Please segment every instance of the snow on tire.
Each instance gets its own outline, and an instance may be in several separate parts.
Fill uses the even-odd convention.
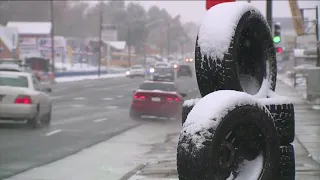
[[[280,164],[279,168],[278,175],[277,174],[279,180],[295,180],[295,157],[294,148],[291,144],[289,145],[280,147]]]
[[[280,140],[279,140],[281,145],[286,145],[291,143],[294,141],[295,133],[295,119],[294,106],[290,101],[290,100],[285,97],[279,96],[272,92],[273,93],[271,97],[259,99],[260,103],[264,104],[269,111],[273,118],[274,123]]]
[[[199,180],[226,179],[232,176],[242,180],[254,179],[257,180],[268,180],[273,179],[279,167],[279,143],[277,134],[270,114],[266,108],[261,104],[257,102],[255,97],[243,92],[227,90],[212,92],[198,101],[189,114],[186,121],[183,126],[179,139],[177,151],[177,167],[180,180]]]
[[[219,90],[231,90],[244,91],[250,94],[266,97],[264,94],[270,89],[275,90],[276,83],[277,67],[275,52],[271,31],[262,13],[247,2],[233,2],[231,3],[222,3],[214,6],[207,12],[199,30],[196,41],[195,54],[195,66],[198,84],[199,89],[202,97],[212,92]]]
[[[197,99],[191,99],[184,101],[183,105],[182,106],[182,125],[184,124],[185,120],[186,120],[188,115],[194,106],[199,100],[199,98],[195,98]]]

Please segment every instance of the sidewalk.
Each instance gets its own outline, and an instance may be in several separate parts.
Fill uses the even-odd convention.
[[[301,95],[305,93],[305,88],[302,86],[299,87],[298,90],[292,87],[285,83],[284,78],[282,81],[278,81],[277,86],[277,92],[281,95],[287,96],[295,99],[295,114],[296,118],[295,129],[297,137],[310,154],[311,157],[320,165],[320,111],[314,109],[314,105],[309,105],[306,101]]]
[[[320,166],[319,162],[320,150],[320,110],[319,112],[312,110],[310,105],[306,104],[302,97],[294,89],[280,81],[277,82],[277,93],[294,98],[296,113],[296,138],[293,144],[295,148],[296,162],[296,180],[320,180]],[[136,173],[130,173],[134,175],[129,178],[127,177],[120,179],[123,180],[146,180],[150,179],[155,180],[178,180],[176,166],[176,150],[179,136],[179,132],[167,135],[167,141],[163,144],[157,146],[150,152],[146,154],[146,165],[136,170]]]

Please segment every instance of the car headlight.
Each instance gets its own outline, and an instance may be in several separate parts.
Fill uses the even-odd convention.
[[[178,66],[176,64],[172,67],[177,68]]]
[[[154,67],[153,69],[152,67],[150,70],[150,73],[154,73],[155,71]]]
[[[189,59],[190,62],[194,60],[193,59]]]
[[[128,71],[127,70],[126,75],[129,75],[130,73],[130,71]]]

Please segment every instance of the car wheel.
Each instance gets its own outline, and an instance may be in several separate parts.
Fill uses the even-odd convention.
[[[276,179],[275,175],[279,167],[279,157],[280,157],[278,136],[272,120],[272,117],[265,107],[256,102],[254,98],[248,94],[235,91],[229,94],[219,91],[208,95],[198,101],[188,116],[187,120],[184,124],[179,139],[177,151],[177,168],[180,180],[198,180],[227,179],[232,176],[236,179],[254,179],[265,180]],[[215,102],[233,102],[224,105],[220,108],[221,104],[215,105]]]
[[[45,116],[43,121],[43,125],[47,127],[50,126],[51,122],[51,109],[50,107],[50,112],[46,115]]]
[[[268,89],[275,90],[276,84],[277,67],[275,49],[270,28],[264,17],[258,10],[248,3],[235,3],[222,3],[208,10],[198,32],[195,49],[195,65],[197,81],[202,97],[212,92],[219,90],[230,90],[243,91],[253,95],[259,92],[267,92]],[[221,20],[219,19],[226,16],[226,12],[235,10],[238,12],[231,15],[228,20],[218,26],[211,25]],[[218,33],[223,32],[223,37]]]
[[[130,110],[129,115],[132,120],[140,120],[141,119],[141,115],[136,112],[132,110]]]
[[[37,112],[34,118],[29,119],[27,120],[27,124],[32,128],[34,129],[41,128],[43,124],[42,121],[42,119],[39,113],[39,107],[37,111]]]

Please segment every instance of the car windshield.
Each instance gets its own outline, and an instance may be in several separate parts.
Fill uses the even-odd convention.
[[[169,91],[174,92],[172,91],[177,91],[176,86],[175,88],[174,84],[166,83],[144,83],[140,85],[139,89],[144,90],[154,90]]]
[[[168,73],[172,71],[170,68],[155,68],[155,72],[168,72]]]
[[[26,76],[14,75],[1,74],[0,77],[0,86],[4,86],[21,87],[28,87],[28,80]]]

